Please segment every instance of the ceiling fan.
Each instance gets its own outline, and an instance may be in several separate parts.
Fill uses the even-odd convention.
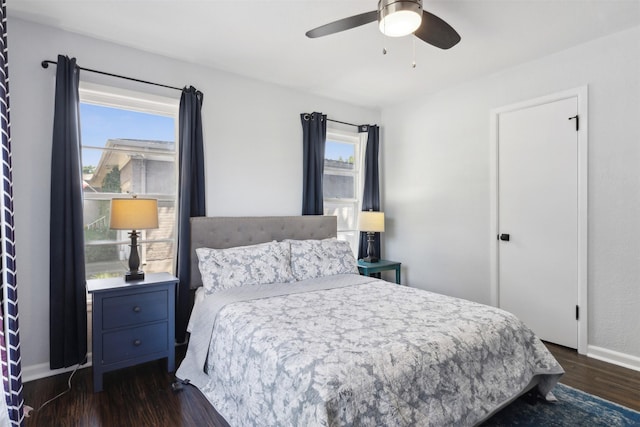
[[[396,37],[404,36],[412,33],[420,39],[436,47],[443,49],[448,49],[456,45],[461,39],[460,35],[447,23],[440,18],[424,10],[422,6],[422,0],[379,0],[377,10],[348,17],[315,28],[307,32],[306,36],[310,38],[316,38],[347,30],[373,22],[378,21],[380,31],[387,36]]]

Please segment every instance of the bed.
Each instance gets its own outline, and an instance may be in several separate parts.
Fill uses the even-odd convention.
[[[297,217],[192,218],[191,226],[191,286],[197,293],[189,324],[190,338],[187,353],[175,376],[198,387],[231,426],[412,426],[477,425],[526,391],[536,388],[542,396],[551,396],[551,391],[564,371],[538,338],[512,314],[492,307],[359,275],[353,257],[345,251],[345,242],[336,241],[336,217],[307,216]]]

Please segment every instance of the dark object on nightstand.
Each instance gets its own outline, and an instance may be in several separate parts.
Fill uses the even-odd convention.
[[[166,357],[168,373],[175,371],[175,289],[178,279],[168,273],[149,273],[144,281],[126,282],[123,277],[87,280],[87,290],[92,296],[92,345],[94,393],[102,390],[103,373],[149,361]]]
[[[373,274],[388,270],[395,270],[396,283],[399,284],[401,283],[401,263],[399,262],[384,260],[381,259],[374,263],[368,262],[363,259],[359,259],[357,263],[360,274],[367,276],[372,276]]]
[[[367,232],[367,256],[362,260],[368,263],[377,263],[379,260],[377,256],[375,254],[374,242],[375,234],[374,232]]]

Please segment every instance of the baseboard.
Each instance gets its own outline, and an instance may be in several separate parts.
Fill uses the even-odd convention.
[[[64,373],[71,372],[76,369],[77,365],[66,368],[51,370],[49,363],[43,363],[41,364],[31,365],[22,367],[22,379],[23,383],[39,379]],[[92,355],[90,352],[88,355],[88,360],[86,364],[80,366],[79,369],[81,369],[92,366]]]
[[[595,346],[589,345],[587,349],[587,356],[606,362],[634,370],[640,371],[640,357],[638,357],[608,349]]]

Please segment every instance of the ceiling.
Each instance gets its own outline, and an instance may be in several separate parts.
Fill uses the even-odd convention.
[[[463,40],[450,50],[441,50],[426,44],[415,37],[385,38],[374,23],[318,39],[307,39],[304,34],[307,30],[338,19],[376,9],[377,0],[156,0],[76,0],[12,0],[7,5],[9,15],[93,37],[359,105],[380,108],[394,104],[565,49],[578,44],[632,27],[640,25],[640,0],[470,0],[424,1],[424,9],[439,16],[455,28]],[[416,68],[412,67],[415,51]],[[383,46],[389,52],[382,55]]]

